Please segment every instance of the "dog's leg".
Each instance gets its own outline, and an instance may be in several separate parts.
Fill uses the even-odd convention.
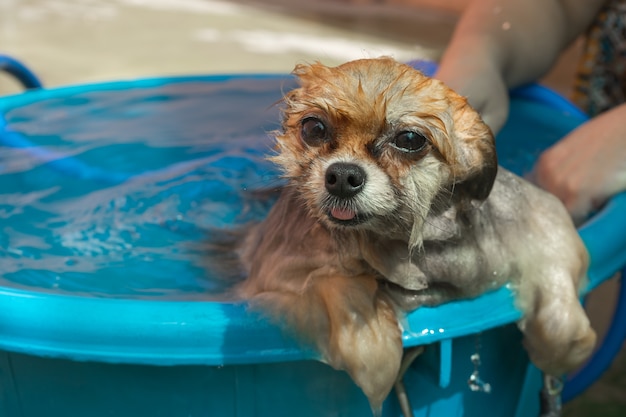
[[[486,214],[494,219],[494,233],[485,235],[489,238],[489,261],[493,263],[501,259],[511,263],[510,275],[517,294],[516,300],[523,316],[518,325],[525,335],[524,344],[533,363],[546,373],[558,376],[581,365],[593,350],[596,337],[579,299],[580,290],[585,284],[589,258],[587,251],[562,203],[555,197],[516,177],[508,171],[501,170],[496,184],[488,201]]]
[[[346,370],[355,382],[367,396],[374,411],[380,411],[380,407],[395,383],[399,370],[402,357],[402,349],[401,332],[395,312],[391,304],[378,290],[378,283],[374,277],[366,275],[344,276],[334,271],[332,267],[323,267],[309,274],[304,287],[298,292],[274,291],[265,291],[253,297],[252,302],[277,320],[282,322],[305,342],[312,343],[321,353],[324,360],[336,369]]]
[[[557,265],[549,265],[543,270],[538,272],[535,276],[522,279],[518,287],[518,298],[525,317],[518,323],[525,336],[524,344],[533,363],[546,373],[557,376],[574,369],[583,363],[593,351],[596,336],[578,298],[578,291],[575,284],[580,267],[573,271]],[[573,265],[580,264],[574,261]]]

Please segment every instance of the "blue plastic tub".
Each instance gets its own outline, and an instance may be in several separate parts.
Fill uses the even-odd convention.
[[[248,313],[244,304],[210,301],[223,286],[203,262],[203,241],[216,229],[236,226],[262,217],[272,203],[255,201],[245,191],[278,184],[275,168],[263,159],[272,144],[267,132],[278,127],[278,110],[274,105],[294,81],[283,75],[257,76],[214,76],[139,80],[34,91],[0,99],[0,369],[0,415],[23,417],[60,416],[246,416],[365,416],[371,413],[366,398],[345,374],[316,361],[314,353],[303,349],[262,318]],[[528,362],[513,322],[519,318],[510,291],[504,288],[479,298],[412,312],[404,339],[405,346],[429,345],[404,376],[415,416],[536,416],[539,410],[540,375]],[[501,164],[521,174],[527,173],[539,153],[585,119],[574,107],[546,90],[534,87],[515,92],[509,121],[497,140]],[[590,290],[626,263],[625,217],[626,196],[620,195],[580,231],[592,256]],[[492,386],[492,393],[472,392],[466,383],[474,368],[469,356],[478,351],[481,356],[480,376]],[[384,405],[383,416],[401,415],[393,394]]]

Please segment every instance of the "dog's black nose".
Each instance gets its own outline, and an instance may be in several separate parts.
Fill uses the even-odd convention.
[[[349,198],[359,193],[364,188],[366,177],[365,171],[359,166],[355,164],[338,162],[339,163],[334,163],[327,168],[325,179],[325,187],[330,194],[343,198]]]

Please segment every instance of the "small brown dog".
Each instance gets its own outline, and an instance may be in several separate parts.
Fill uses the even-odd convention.
[[[397,379],[403,352],[399,316],[422,305],[435,305],[456,299],[472,297],[510,282],[523,315],[519,325],[525,336],[525,345],[533,362],[547,373],[558,375],[581,364],[592,351],[596,337],[579,302],[578,291],[585,277],[589,257],[566,211],[557,199],[497,166],[493,135],[467,101],[441,83],[389,58],[357,60],[332,69],[320,64],[297,66],[294,72],[301,86],[286,95],[282,131],[276,134],[278,153],[273,159],[283,170],[288,182],[266,220],[249,230],[238,253],[249,277],[235,289],[238,294],[296,332],[304,341],[313,344],[332,367],[346,370],[378,409]]]

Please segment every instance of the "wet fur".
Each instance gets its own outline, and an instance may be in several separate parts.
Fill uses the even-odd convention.
[[[333,69],[319,64],[296,66],[300,87],[286,94],[282,130],[276,134],[278,154],[272,159],[282,168],[288,183],[266,220],[249,229],[237,253],[248,278],[235,289],[237,294],[295,332],[305,342],[314,345],[329,365],[347,371],[368,397],[374,409],[379,408],[395,382],[402,355],[400,320],[402,313],[423,305],[435,305],[459,298],[473,297],[510,281],[524,316],[518,325],[525,334],[525,344],[534,363],[548,373],[559,374],[578,366],[592,351],[596,337],[577,298],[585,277],[589,257],[567,213],[556,199],[498,166],[492,133],[466,101],[443,84],[391,59],[383,58],[349,62]],[[324,185],[325,170],[335,161],[360,164],[368,175],[363,194],[342,203],[329,197]],[[389,144],[400,130],[418,130],[429,140],[426,149],[418,155],[405,155]],[[307,145],[300,136],[302,120],[313,115],[327,122],[333,138],[317,146]],[[369,214],[368,220],[355,226],[338,225],[327,216],[334,203]]]

